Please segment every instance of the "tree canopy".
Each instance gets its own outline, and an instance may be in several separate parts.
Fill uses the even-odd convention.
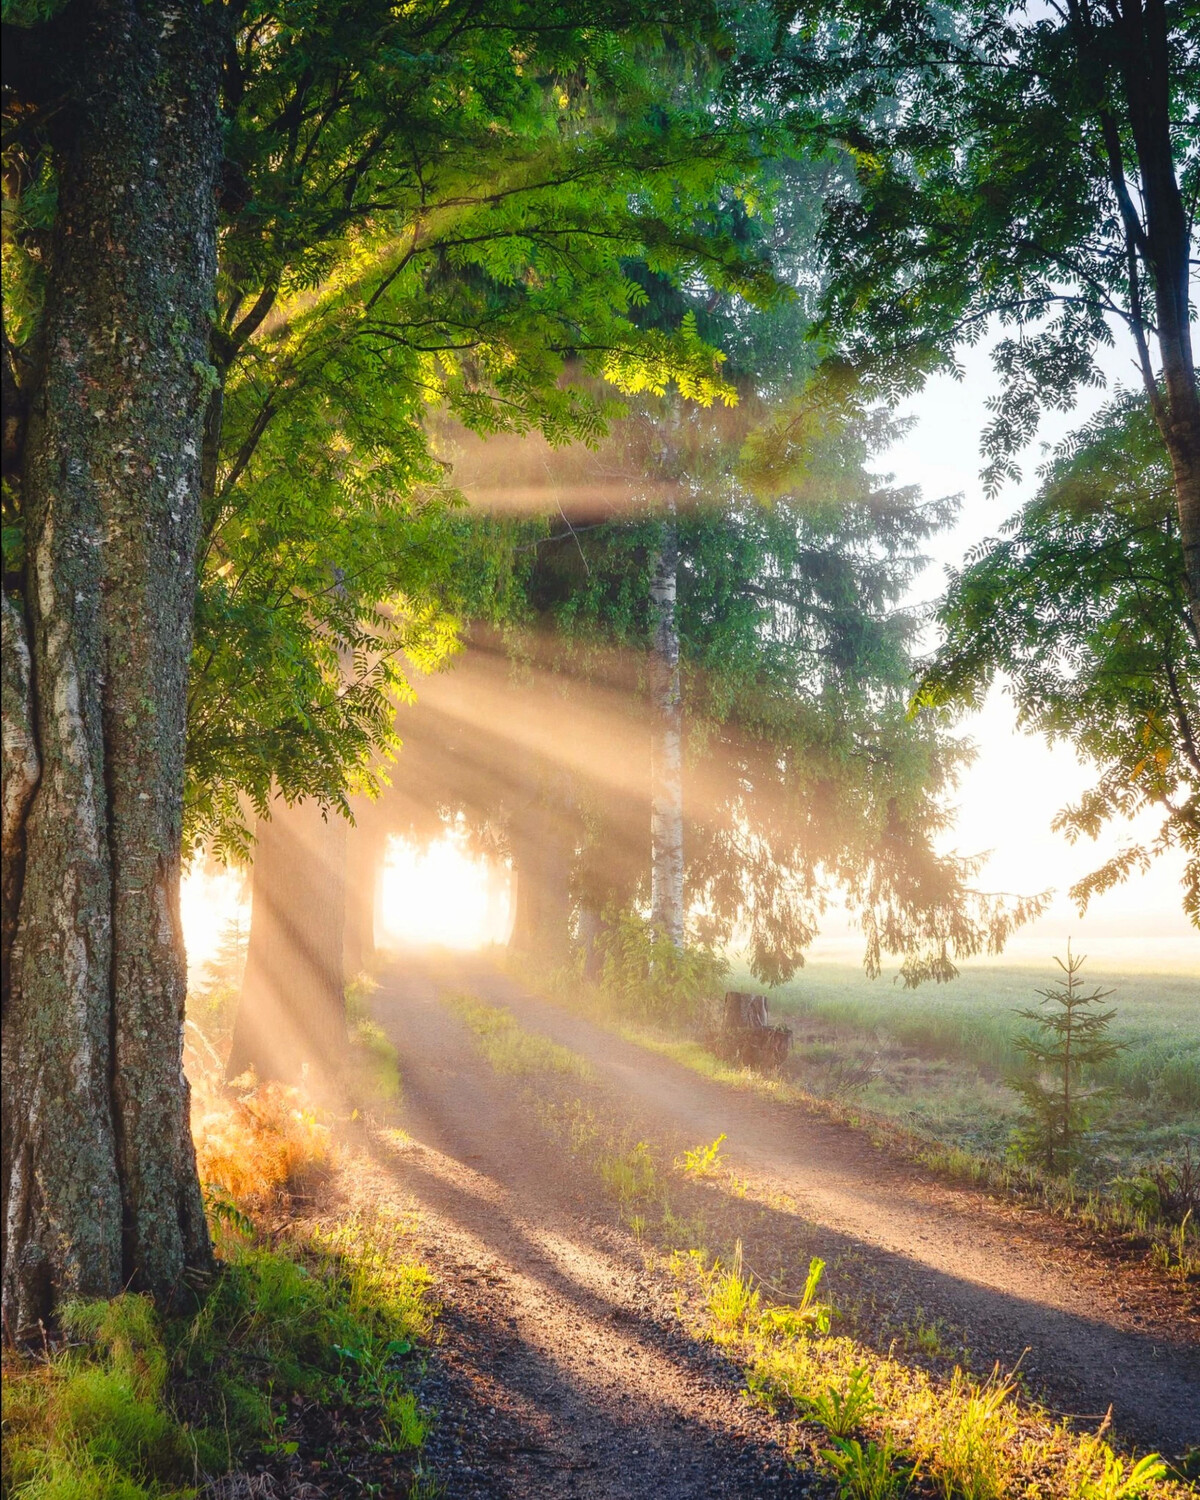
[[[1016,456],[1034,434],[1043,409],[1069,409],[1080,389],[1104,383],[1097,358],[1121,326],[1133,340],[1141,381],[1170,458],[1193,614],[1200,623],[1200,419],[1190,326],[1190,281],[1196,197],[1200,181],[1200,17],[1188,0],[1070,0],[1035,9],[1006,0],[957,0],[898,7],[878,0],[778,4],[776,43],[769,56],[747,56],[740,84],[764,114],[819,150],[837,144],[853,163],[853,177],[832,183],[822,233],[830,273],[822,328],[834,351],[891,393],[911,390],[933,368],[954,368],[954,349],[1003,331],[992,350],[1001,385],[983,440],[990,489],[1017,475]]]
[[[1200,636],[1188,607],[1168,457],[1144,399],[1122,394],[1068,441],[1047,464],[1039,493],[1011,520],[1004,537],[980,545],[966,567],[954,575],[938,614],[945,640],[925,671],[917,702],[979,704],[994,678],[1001,677],[1014,701],[1019,725],[1070,745],[1100,773],[1094,787],[1057,815],[1055,826],[1073,839],[1097,836],[1104,827],[1149,811],[1158,815],[1158,831],[1148,843],[1131,841],[1071,890],[1080,905],[1148,865],[1153,856],[1175,847],[1185,852],[1184,908],[1200,926]]]

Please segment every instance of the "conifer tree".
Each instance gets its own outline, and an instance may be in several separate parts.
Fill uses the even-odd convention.
[[[1112,1059],[1123,1047],[1107,1034],[1117,1010],[1096,1008],[1114,992],[1097,986],[1085,992],[1079,976],[1087,955],[1074,956],[1068,943],[1066,960],[1055,958],[1063,974],[1047,988],[1036,992],[1043,998],[1040,1007],[1019,1010],[1016,1014],[1035,1023],[1037,1032],[1017,1038],[1016,1046],[1033,1062],[1032,1072],[1014,1081],[1026,1105],[1027,1121],[1018,1139],[1019,1150],[1053,1172],[1071,1168],[1078,1163],[1092,1110],[1103,1091],[1083,1082],[1084,1071]]]

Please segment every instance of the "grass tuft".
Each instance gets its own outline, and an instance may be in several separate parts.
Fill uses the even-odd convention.
[[[500,1073],[521,1076],[552,1074],[583,1081],[594,1081],[595,1071],[586,1060],[566,1047],[524,1029],[504,1007],[488,1005],[460,993],[448,997],[451,1007],[473,1032],[478,1046],[493,1068]]]

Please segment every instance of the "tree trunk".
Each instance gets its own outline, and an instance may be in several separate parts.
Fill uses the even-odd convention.
[[[570,883],[573,848],[561,817],[541,803],[531,806],[509,832],[515,877],[515,909],[511,942],[514,948],[554,959],[564,959],[569,947]]]
[[[169,9],[125,0],[72,5],[40,52],[42,77],[28,79],[34,101],[47,78],[59,197],[47,278],[40,370],[31,390],[19,481],[27,561],[25,590],[32,726],[41,773],[22,825],[23,857],[7,835],[6,898],[19,901],[4,1028],[3,1304],[9,1330],[24,1333],[63,1296],[112,1295],[131,1284],[166,1300],[212,1261],[189,1129],[181,1040],[186,965],[178,912],[186,681],[190,656],[202,430],[216,264],[215,188],[220,157],[216,38],[201,0],[179,0]]]
[[[652,745],[651,753],[651,919],[656,928],[677,947],[682,947],[684,932],[683,869],[682,726],[679,644],[676,614],[678,539],[673,519],[663,525],[661,547],[655,561],[651,584],[654,631],[651,656]]]
[[[345,975],[349,978],[371,969],[376,959],[375,927],[377,895],[385,836],[368,811],[364,811],[356,826],[346,831],[346,870],[343,965]]]
[[[1138,330],[1145,379],[1158,426],[1172,464],[1187,588],[1193,623],[1200,639],[1200,406],[1191,336],[1190,276],[1193,252],[1188,211],[1177,174],[1172,130],[1168,35],[1169,21],[1163,0],[1148,0],[1145,5],[1126,6],[1122,10],[1120,60],[1132,138],[1140,176],[1145,225],[1140,232],[1132,200],[1121,202],[1130,246],[1131,288],[1135,310],[1141,307],[1137,268],[1137,254],[1143,255],[1152,274],[1156,334],[1162,363],[1163,399],[1156,390],[1153,370],[1148,365],[1144,328]],[[1113,182],[1122,199],[1124,181]]]
[[[0,759],[2,763],[2,880],[0,886],[2,901],[2,923],[0,937],[0,1004],[6,1005],[10,988],[10,960],[16,929],[21,880],[24,865],[25,817],[41,771],[32,716],[31,660],[24,618],[16,604],[3,594],[3,629],[2,633],[3,695],[0,705]]]
[[[333,811],[326,818],[313,800],[289,806],[277,799],[270,820],[259,819],[253,872],[251,926],[244,983],[226,1072],[233,1079],[252,1067],[259,1078],[297,1083],[304,1079],[321,1091],[335,1090],[342,1076],[347,1045],[343,965],[346,888],[347,821]]]

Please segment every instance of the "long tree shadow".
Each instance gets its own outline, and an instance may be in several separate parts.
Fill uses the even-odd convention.
[[[1112,1402],[1119,1429],[1125,1437],[1179,1451],[1194,1437],[1195,1384],[1200,1372],[1194,1349],[1148,1334],[1119,1330],[1102,1321],[963,1278],[809,1217],[792,1203],[750,1201],[720,1183],[672,1183],[676,1234],[681,1213],[703,1222],[709,1248],[722,1251],[740,1239],[749,1263],[765,1278],[795,1285],[814,1253],[836,1268],[835,1299],[850,1303],[854,1333],[884,1348],[911,1329],[913,1317],[952,1329],[964,1323],[977,1368],[998,1361],[1009,1369],[1021,1360],[1030,1385],[1060,1411],[1097,1418]],[[419,998],[411,982],[389,984],[378,997],[378,1013],[401,1049],[409,1106],[425,1139],[436,1138],[443,1151],[505,1186],[514,1207],[486,1203],[410,1160],[403,1170],[450,1221],[466,1223],[497,1254],[520,1256],[548,1288],[594,1313],[600,1304],[533,1241],[523,1224],[544,1222],[548,1213],[575,1215],[597,1207],[597,1183],[574,1163],[566,1203],[556,1188],[564,1164],[515,1091],[500,1085],[466,1039],[462,1027],[433,1000],[434,985],[425,981]],[[517,1007],[557,1040],[578,1045],[588,1024],[532,1000]],[[747,1104],[743,1095],[677,1070],[734,1113]],[[593,1222],[572,1222],[571,1233],[595,1249],[605,1229]],[[447,1075],[471,1076],[465,1099],[445,1089]],[[596,1028],[600,1051],[609,1054],[614,1040]],[[655,1124],[678,1130],[678,1121],[660,1116]],[[657,1226],[649,1218],[644,1230],[653,1238]],[[937,1365],[937,1357],[914,1357],[920,1363]],[[602,1253],[614,1253],[610,1231]],[[607,1204],[600,1218],[612,1220]],[[628,1120],[628,1100],[619,1101]],[[627,1239],[626,1255],[637,1254]]]
[[[457,1230],[456,1253],[470,1265],[502,1263],[482,1308],[465,1306],[462,1283],[443,1316],[451,1358],[436,1359],[425,1399],[444,1414],[431,1447],[435,1463],[454,1473],[455,1494],[577,1494],[623,1495],[625,1475],[639,1474],[628,1493],[644,1495],[649,1485],[665,1495],[684,1497],[768,1492],[783,1495],[807,1493],[807,1480],[788,1463],[786,1431],[760,1419],[756,1435],[693,1398],[693,1386],[723,1386],[731,1409],[737,1406],[738,1371],[709,1345],[686,1334],[681,1326],[596,1285],[609,1260],[618,1272],[632,1269],[583,1236],[559,1236],[548,1245],[484,1175],[423,1144],[392,1145],[376,1137],[372,1147],[377,1163],[421,1205]],[[553,1347],[557,1326],[570,1328],[571,1346]],[[594,1273],[584,1281],[563,1259],[580,1262]],[[525,1332],[510,1314],[520,1310]],[[517,1282],[532,1283],[532,1297]],[[544,1323],[532,1337],[531,1321]]]

